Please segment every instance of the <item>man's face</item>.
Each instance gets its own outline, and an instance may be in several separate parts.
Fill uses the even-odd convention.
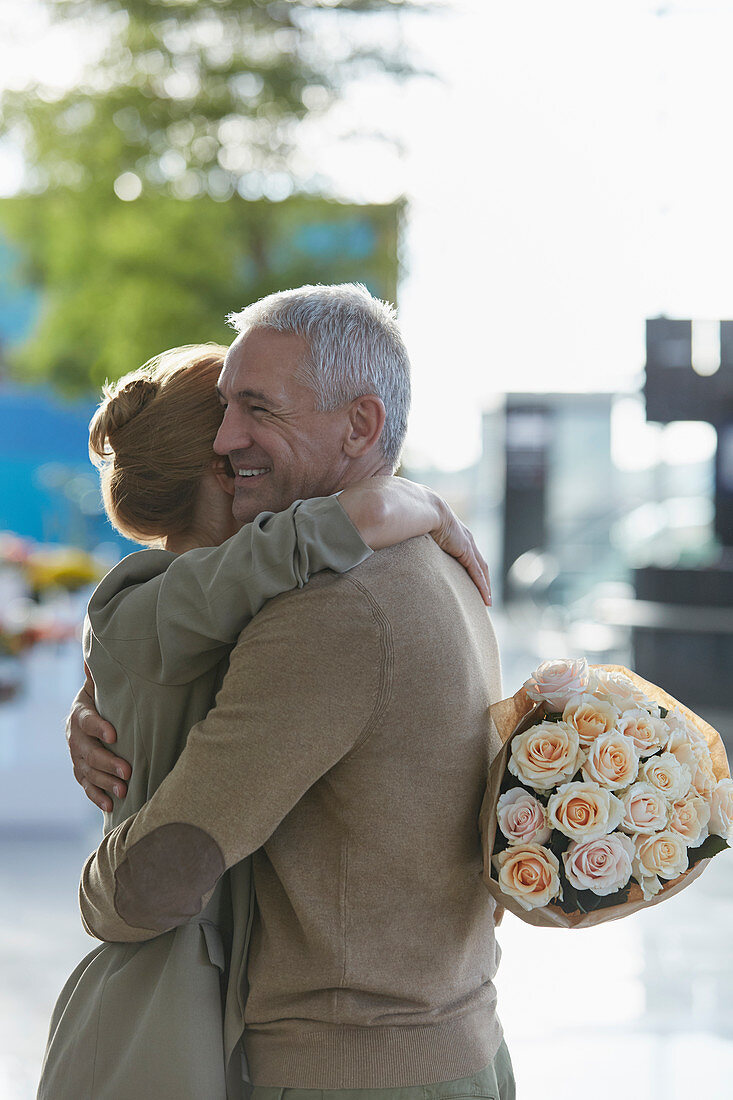
[[[234,490],[233,515],[242,524],[249,522],[263,510],[282,511],[295,500],[331,494],[341,487],[340,482],[349,463],[342,446],[348,427],[348,412],[344,408],[328,412],[317,412],[314,393],[296,379],[296,370],[307,350],[303,337],[264,328],[256,328],[238,336],[227,353],[217,387],[226,411],[214,445],[216,453],[228,456],[234,471]]]

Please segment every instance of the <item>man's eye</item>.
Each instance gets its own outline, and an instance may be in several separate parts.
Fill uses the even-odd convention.
[[[263,407],[259,406],[253,406],[255,405],[251,406],[251,410],[252,412],[256,412],[260,411],[264,412],[268,411]]]

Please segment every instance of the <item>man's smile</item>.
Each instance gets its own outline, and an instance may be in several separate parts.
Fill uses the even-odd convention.
[[[245,478],[249,479],[258,477],[270,472],[271,468],[269,467],[262,468],[236,468],[236,479]]]

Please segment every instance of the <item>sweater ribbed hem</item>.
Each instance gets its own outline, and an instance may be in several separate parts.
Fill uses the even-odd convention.
[[[494,1012],[483,1007],[480,1011],[429,1026],[353,1027],[323,1025],[288,1032],[256,1026],[247,1030],[245,1042],[254,1085],[285,1088],[342,1089],[396,1088],[462,1079],[482,1070],[493,1060],[503,1039],[502,1027]]]

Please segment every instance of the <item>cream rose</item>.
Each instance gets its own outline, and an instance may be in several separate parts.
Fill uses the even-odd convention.
[[[679,877],[688,867],[687,847],[684,840],[679,834],[668,829],[648,836],[637,836],[634,841],[636,851],[633,866],[633,873],[642,890],[644,898],[648,900],[661,890],[660,878],[670,880]]]
[[[583,776],[586,781],[595,782],[611,790],[619,789],[627,786],[635,780],[639,769],[639,761],[634,741],[615,731],[599,735],[591,746],[582,769]]]
[[[711,808],[708,802],[691,788],[687,796],[671,803],[668,828],[682,836],[687,847],[697,847],[708,837],[708,826],[711,815]]]
[[[697,793],[707,797],[711,795],[716,783],[709,747],[703,736],[693,725],[677,715],[669,722],[669,715],[666,723],[670,731],[665,748],[683,765],[689,768],[692,780],[692,785]]]
[[[562,785],[549,799],[547,813],[550,825],[574,841],[581,842],[598,838],[612,832],[619,824],[623,815],[623,807],[619,799],[608,790],[596,783],[586,782],[572,782]]]
[[[623,818],[619,826],[623,831],[631,835],[648,835],[665,829],[668,824],[670,808],[666,798],[657,788],[646,782],[637,782],[618,795],[623,805]]]
[[[587,750],[599,735],[613,731],[620,714],[617,708],[609,702],[598,699],[588,693],[574,696],[567,704],[563,712],[562,719],[578,731],[581,747]]]
[[[545,808],[536,798],[523,788],[517,787],[506,792],[499,797],[497,805],[497,825],[510,844],[521,843],[532,843],[545,844],[550,838],[551,830],[547,822],[547,816]]]
[[[612,673],[604,669],[594,669],[590,671],[588,691],[598,698],[609,702],[621,712],[639,708],[644,708],[658,715],[659,711],[658,705],[648,698],[644,692],[639,688],[627,677],[620,673]]]
[[[620,890],[628,883],[632,873],[632,866],[635,853],[634,843],[630,838],[619,833],[615,833],[581,843],[573,842],[563,854],[565,872],[569,882],[578,890],[589,890],[598,896],[607,896]]]
[[[570,697],[583,692],[588,680],[588,664],[585,658],[574,660],[551,660],[543,662],[524,685],[527,695],[533,700],[546,702],[551,711],[561,712]]]
[[[548,849],[537,843],[512,845],[494,857],[493,862],[498,871],[499,886],[504,893],[513,898],[527,911],[545,906],[561,893],[561,883],[559,875],[559,862],[556,856]]]
[[[523,783],[537,790],[546,791],[571,778],[579,769],[584,759],[584,755],[581,750],[577,731],[562,721],[554,722],[545,721],[514,737],[511,743],[511,757],[508,763],[508,770]]]
[[[648,757],[665,746],[669,736],[669,729],[661,718],[652,715],[646,710],[641,707],[624,711],[617,723],[617,730],[632,740],[640,757]]]
[[[691,771],[686,765],[681,764],[671,752],[665,752],[659,755],[651,757],[641,765],[639,772],[639,778],[655,787],[671,802],[683,797],[688,793],[691,783]]]
[[[733,779],[725,778],[718,781],[710,796],[711,815],[709,825],[710,832],[722,837],[733,845]]]

